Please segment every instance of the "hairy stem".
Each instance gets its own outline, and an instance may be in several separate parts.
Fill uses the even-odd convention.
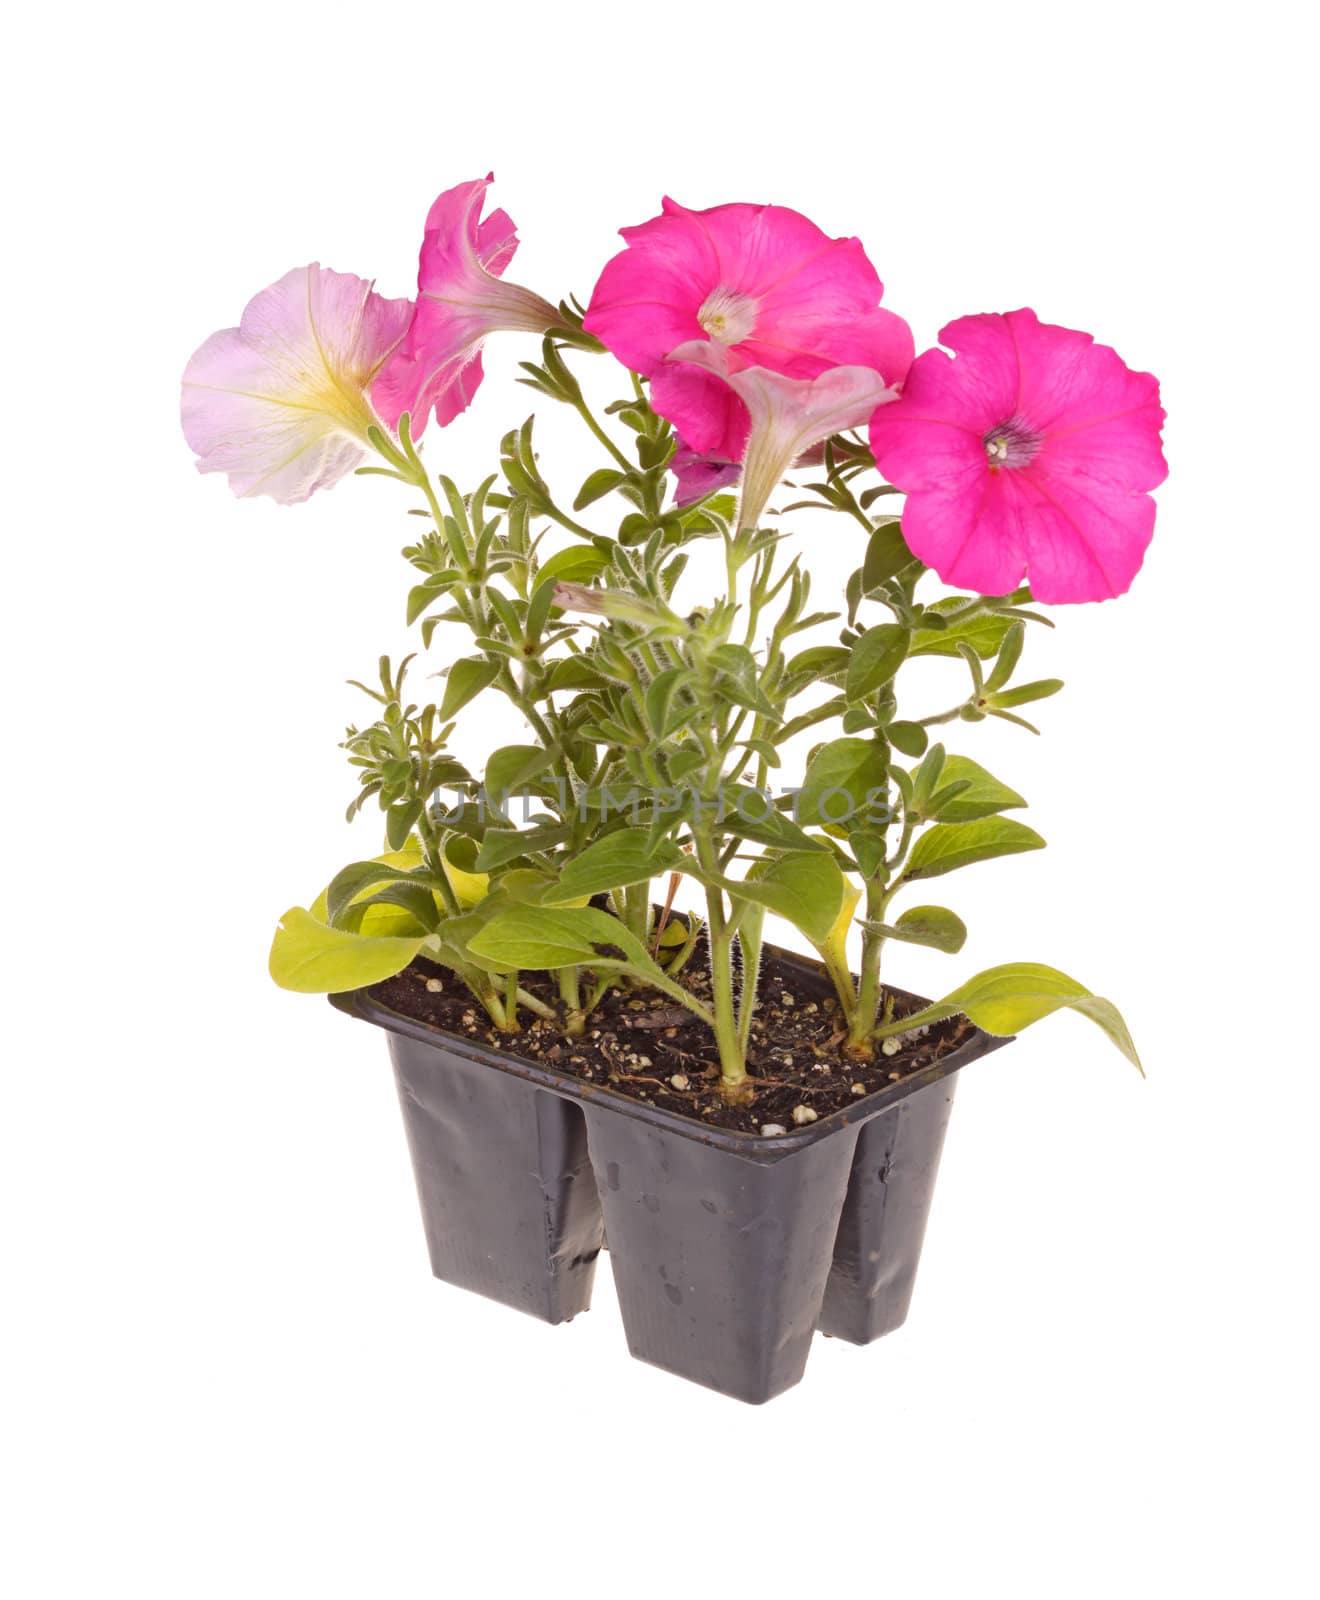
[[[874,931],[874,925],[882,921],[890,893],[877,876],[866,880],[866,922],[863,940],[861,969],[855,1008],[851,1020],[846,1048],[848,1053],[857,1056],[870,1056],[873,1052],[871,1037],[877,1022],[881,995],[880,974],[883,935]]]

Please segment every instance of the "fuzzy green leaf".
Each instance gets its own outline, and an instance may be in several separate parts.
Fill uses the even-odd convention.
[[[488,796],[495,802],[506,792],[515,792],[519,787],[544,770],[550,763],[550,755],[541,746],[511,745],[498,750],[491,755],[485,768],[484,783]]]
[[[573,503],[573,511],[583,510],[617,487],[623,480],[624,474],[617,470],[606,468],[600,468],[592,473],[584,483]]]
[[[571,823],[545,822],[528,829],[519,831],[503,827],[492,827],[486,831],[473,861],[471,870],[478,872],[491,872],[529,853],[555,848],[564,843],[572,836],[573,828]]]
[[[445,692],[439,710],[440,721],[447,721],[484,689],[493,682],[499,671],[499,664],[484,657],[460,658],[454,662],[447,672]]]
[[[607,835],[590,845],[564,868],[555,892],[544,897],[547,904],[560,904],[651,879],[676,867],[683,856],[668,840],[652,846],[647,830],[625,828]]]
[[[1144,1075],[1141,1062],[1121,1013],[1109,1000],[1095,995],[1076,980],[1052,967],[1031,963],[1012,963],[991,968],[971,978],[935,1004],[898,1022],[888,1024],[877,1030],[876,1037],[883,1038],[961,1013],[989,1034],[1009,1036],[1063,1008],[1074,1009],[1097,1024],[1117,1048]]]
[[[1038,833],[1015,820],[1001,817],[991,817],[981,820],[958,824],[938,824],[919,836],[910,854],[901,881],[908,882],[941,875],[973,863],[1011,854],[1043,848],[1046,842]]]
[[[326,926],[302,907],[292,907],[281,918],[270,950],[269,969],[273,979],[282,988],[305,993],[342,993],[377,983],[401,971],[416,956],[424,941],[424,937],[370,937]]]
[[[916,628],[909,653],[914,656],[926,654],[958,656],[960,644],[967,644],[981,660],[996,656],[1014,619],[991,613],[983,613],[961,622],[953,622],[942,628]],[[966,602],[955,598],[935,602],[927,609],[942,618],[962,608]]]
[[[813,756],[808,766],[801,793],[797,797],[797,821],[806,826],[849,820],[865,809],[870,793],[884,787],[888,770],[885,744],[877,741],[846,737],[826,743]]]
[[[869,542],[862,569],[862,588],[867,593],[871,593],[890,578],[895,576],[916,560],[903,539],[900,523],[896,520],[878,524]]]
[[[601,951],[622,953],[606,959],[621,959],[653,980],[664,981],[663,974],[639,940],[614,916],[592,907],[572,908],[524,904],[491,917],[469,940],[468,949],[484,961],[505,970],[545,970],[588,962]]]
[[[942,790],[955,783],[966,783],[967,787],[940,807],[938,814],[940,822],[953,824],[972,822],[1006,810],[1026,806],[1025,799],[995,778],[975,761],[959,755],[951,755],[946,758],[938,779]]]
[[[850,702],[866,699],[894,676],[906,657],[911,636],[909,629],[894,623],[879,624],[867,630],[854,645],[846,679],[846,697]]]
[[[590,545],[578,545],[568,547],[549,557],[536,573],[534,581],[538,589],[545,584],[555,584],[562,581],[588,584],[608,565],[608,559],[601,551]]]
[[[907,721],[893,721],[885,728],[885,735],[895,748],[904,754],[914,758],[922,755],[927,748],[929,735],[920,724]]]
[[[771,910],[798,928],[815,944],[824,944],[838,917],[846,886],[841,870],[830,854],[797,852],[777,858],[764,866],[759,864],[742,883],[729,882],[724,885],[731,896],[750,900]]]
[[[956,953],[962,948],[967,936],[966,926],[956,914],[946,908],[935,906],[920,906],[904,911],[891,926],[885,926],[880,930],[888,938],[936,949],[949,953]]]

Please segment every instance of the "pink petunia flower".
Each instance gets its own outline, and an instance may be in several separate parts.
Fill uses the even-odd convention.
[[[714,341],[694,341],[673,351],[669,364],[693,368],[727,391],[742,415],[740,449],[742,474],[737,527],[756,527],[773,491],[794,461],[808,449],[833,434],[863,423],[877,408],[894,399],[896,391],[886,385],[879,372],[868,366],[836,366],[811,379],[792,378],[759,366],[732,370],[731,353]]]
[[[695,452],[680,439],[669,467],[675,478],[674,503],[679,506],[688,505],[722,488],[736,484],[741,474],[739,462],[723,459],[718,454]]]
[[[1094,601],[1119,596],[1129,588],[1152,536],[1156,505],[1149,494],[1168,474],[1159,439],[1164,414],[1155,377],[1129,369],[1114,351],[1088,334],[1039,322],[1033,310],[967,316],[946,326],[938,337],[957,357],[934,348],[913,362],[900,400],[876,413],[870,428],[870,445],[883,474],[908,496],[901,523],[908,546],[948,584],[990,595],[1010,593],[1026,575],[1035,599],[1048,603]]]
[[[494,175],[444,191],[434,202],[427,217],[420,255],[416,312],[405,341],[382,371],[372,390],[372,400],[391,428],[408,411],[412,436],[420,436],[432,409],[438,425],[446,426],[469,405],[483,377],[481,346],[492,331],[518,331],[542,334],[560,322],[558,311],[534,291],[500,280],[518,245],[514,222],[501,209],[480,220],[486,190]]]
[[[792,209],[767,205],[729,204],[693,212],[665,198],[661,216],[621,232],[628,247],[608,262],[596,284],[584,323],[625,365],[651,380],[651,402],[696,452],[733,460],[740,415],[725,385],[699,367],[682,372],[665,361],[680,346],[702,341],[727,353],[730,374],[753,367],[797,379],[812,379],[832,368],[859,366],[877,370],[890,386],[901,382],[914,353],[912,335],[904,320],[880,306],[882,284],[857,239],[832,239]]]
[[[330,487],[363,458],[368,426],[380,424],[365,394],[374,376],[405,333],[412,315],[411,301],[381,298],[366,280],[313,265],[291,271],[248,302],[238,327],[217,331],[194,353],[183,374],[181,413],[183,430],[201,472],[225,472],[237,496],[268,495],[284,505],[305,501],[316,489]]]

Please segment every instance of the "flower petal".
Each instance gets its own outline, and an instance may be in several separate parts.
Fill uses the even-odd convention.
[[[623,364],[644,376],[651,376],[670,351],[686,341],[705,336],[696,315],[719,280],[719,264],[712,241],[695,214],[666,198],[661,216],[620,231],[628,246],[606,264],[594,289],[582,326],[602,341]]]
[[[1022,386],[1017,344],[1008,317],[1002,314],[979,314],[957,319],[940,330],[939,342],[956,353],[952,381],[943,391],[947,397],[961,395],[961,420],[978,419],[982,432],[1017,415],[1022,399]]]
[[[670,468],[676,479],[674,503],[679,506],[687,505],[721,489],[736,484],[741,474],[739,462],[722,459],[717,455],[700,453],[690,448],[680,439],[675,453],[670,462]]]
[[[734,462],[742,461],[750,426],[747,407],[722,376],[698,364],[680,360],[670,360],[659,366],[650,381],[650,402],[656,413],[671,422],[680,436],[694,452]],[[702,339],[680,347],[680,351],[708,343]]]
[[[1009,594],[1020,582],[1027,563],[1021,493],[1011,474],[983,471],[973,477],[966,475],[908,496],[902,515],[903,536],[910,549],[949,585],[988,595]]]
[[[909,495],[902,522],[910,547],[948,582],[990,593],[1008,592],[1025,568],[1036,599],[1049,603],[1102,600],[1126,592],[1152,536],[1155,506],[1146,493],[1167,475],[1159,437],[1164,414],[1155,378],[1127,368],[1115,352],[1086,333],[1040,322],[1032,310],[955,320],[939,336],[957,355],[928,350],[912,364],[901,400],[878,411],[870,428],[872,451],[888,480]],[[996,464],[986,456],[987,437],[994,428],[1004,429]]]
[[[785,207],[736,203],[693,212],[666,197],[661,216],[622,232],[628,247],[605,265],[583,323],[627,366],[650,378],[678,345],[712,336],[729,343],[733,368],[759,366],[794,377],[811,378],[837,365],[873,365],[891,384],[901,379],[912,357],[911,335],[902,319],[878,308],[883,285],[857,239],[832,239],[802,214]],[[712,300],[737,307],[737,317],[716,327],[710,321]]]
[[[903,383],[913,361],[914,345],[911,329],[905,320],[882,307],[850,319],[836,320],[809,310],[777,319],[773,324],[761,318],[753,335],[732,350],[739,364],[768,366],[794,377],[813,377],[833,366],[860,365],[875,368],[890,386]]]
[[[442,427],[469,406],[484,373],[477,355],[486,337],[495,330],[544,332],[559,319],[554,307],[534,292],[499,280],[517,248],[516,230],[508,214],[499,209],[481,222],[480,213],[492,175],[445,190],[430,207],[420,254],[416,314],[405,341],[381,373],[371,396],[382,417],[394,428],[403,412],[409,412],[412,437],[420,436],[432,411]]]
[[[1033,467],[1015,476],[1021,481],[1023,495],[1033,499],[1023,519],[1028,579],[1035,599],[1050,604],[1098,601],[1118,597],[1129,589],[1152,538],[1157,505],[1151,497],[1095,480],[1068,479]]]
[[[836,367],[811,380],[797,380],[759,367],[733,371],[729,349],[715,342],[695,341],[672,352],[670,365],[685,364],[725,383],[743,404],[751,424],[742,458],[743,472],[738,521],[739,527],[756,526],[777,484],[795,459],[816,442],[866,419],[875,408],[894,396],[878,373],[867,367]]]
[[[1003,319],[1015,344],[1020,378],[1018,414],[1041,434],[1071,433],[1090,425],[1159,407],[1159,385],[1151,374],[1130,370],[1112,348],[1095,342],[1091,334],[1041,322],[1031,309],[1008,312]]]
[[[267,494],[281,503],[301,502],[317,489],[329,487],[361,460],[368,427],[376,421],[364,390],[403,335],[413,312],[409,301],[382,299],[367,280],[312,265],[294,270],[253,298],[245,309],[239,327],[215,333],[194,354],[183,375],[181,415],[185,437],[198,456],[198,470],[226,472],[236,495]]]

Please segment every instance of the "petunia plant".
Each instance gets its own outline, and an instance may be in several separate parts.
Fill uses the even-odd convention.
[[[183,427],[201,470],[226,472],[236,493],[299,502],[354,469],[391,480],[426,522],[408,547],[407,619],[442,686],[433,704],[410,698],[417,671],[383,658],[364,690],[373,711],[344,741],[359,782],[348,813],[383,812],[385,846],[344,867],[312,905],[284,913],[271,952],[272,975],[291,990],[335,992],[380,982],[422,957],[452,971],[498,1030],[514,1036],[529,1016],[574,1038],[610,992],[658,993],[709,1027],[711,1084],[734,1101],[756,1094],[748,1063],[767,913],[788,922],[816,949],[838,995],[841,1048],[859,1059],[957,1013],[1000,1035],[1067,1007],[1095,1020],[1135,1064],[1137,1054],[1115,1007],[1051,966],[1017,962],[977,974],[919,1013],[897,1016],[880,978],[885,945],[906,942],[956,954],[967,932],[953,909],[923,902],[927,880],[1045,843],[1015,815],[1026,800],[953,744],[954,734],[993,718],[1036,732],[1022,711],[1063,686],[1019,673],[1029,630],[1054,624],[1041,607],[1114,598],[1129,588],[1152,536],[1155,486],[1164,478],[1158,384],[1086,334],[1041,322],[1030,309],[960,318],[920,356],[857,239],[834,239],[788,208],[735,204],[694,212],[668,201],[603,269],[585,310],[504,281],[517,236],[505,212],[481,217],[489,178],[441,194],[426,219],[416,301],[382,299],[366,281],[313,266],[286,275],[198,350],[184,373]],[[530,337],[521,377],[543,400],[575,411],[599,462],[570,493],[538,456],[531,417],[506,433],[496,469],[468,489],[426,465],[419,440],[430,422],[444,428],[474,401],[488,336]],[[857,556],[848,584],[817,610],[794,519],[817,511],[844,519]],[[963,663],[967,681],[952,705],[913,703],[904,667],[931,655]],[[479,709],[491,694],[507,698],[526,725],[525,742],[482,752]],[[598,411],[583,394],[580,364],[612,359],[617,398]],[[696,548],[722,554],[715,593],[688,568]]]

